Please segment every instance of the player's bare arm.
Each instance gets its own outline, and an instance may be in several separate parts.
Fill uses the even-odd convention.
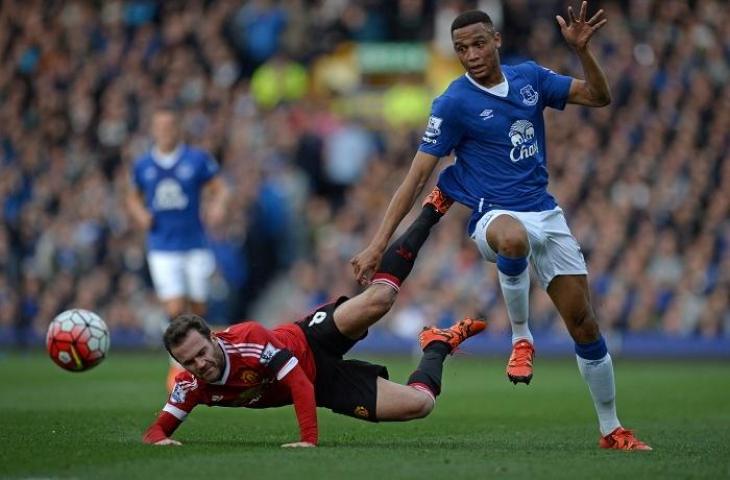
[[[142,229],[147,230],[152,226],[152,215],[145,207],[141,192],[133,185],[130,185],[128,190],[127,201],[127,206],[130,214],[134,222]]]
[[[607,19],[602,17],[605,12],[601,9],[586,21],[587,2],[583,1],[581,5],[580,14],[576,17],[572,7],[568,7],[568,22],[561,16],[557,14],[556,19],[561,29],[562,34],[568,44],[576,51],[584,72],[585,80],[574,79],[571,84],[568,99],[568,103],[578,104],[593,107],[607,106],[611,101],[610,89],[605,74],[588,48],[588,44],[594,33],[606,24]]]
[[[209,221],[214,225],[220,225],[225,219],[226,211],[230,195],[230,190],[227,184],[220,176],[215,176],[205,185],[205,193],[211,195],[211,203],[207,212]]]
[[[367,283],[378,267],[383,254],[391,237],[404,217],[411,209],[416,199],[420,194],[439,160],[439,157],[418,151],[415,156],[408,173],[396,191],[386,211],[385,216],[376,234],[366,249],[359,253],[350,260],[356,279],[363,284]]]

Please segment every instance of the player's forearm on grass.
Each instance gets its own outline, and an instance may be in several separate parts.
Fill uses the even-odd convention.
[[[313,444],[317,444],[318,438],[318,429],[316,411],[316,404],[314,388],[313,384],[307,377],[299,364],[280,381],[290,389],[295,410],[300,429],[300,438],[302,442],[308,442]]]
[[[606,75],[589,49],[586,46],[585,48],[576,50],[577,54],[582,66],[585,78],[585,85],[589,93],[590,100],[592,101],[592,106],[603,106],[608,105],[611,101],[611,96],[610,89]]]
[[[145,432],[142,439],[143,443],[152,444],[164,439],[169,438],[181,423],[182,422],[168,412],[162,411],[156,420]]]

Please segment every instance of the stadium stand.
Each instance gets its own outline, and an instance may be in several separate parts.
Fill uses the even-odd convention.
[[[219,268],[214,278],[211,320],[223,324],[250,317],[271,324],[295,319],[326,299],[358,291],[348,261],[370,238],[391,195],[411,162],[432,99],[456,73],[443,29],[458,10],[478,6],[490,10],[504,36],[503,62],[513,64],[529,57],[559,72],[580,76],[580,66],[564,45],[553,18],[564,2],[552,1],[266,1],[3,1],[0,10],[0,206],[0,345],[37,345],[51,319],[66,307],[83,307],[99,312],[111,327],[113,345],[157,345],[163,316],[153,294],[145,264],[142,234],[132,228],[123,202],[132,160],[149,145],[149,112],[162,101],[181,106],[187,141],[213,151],[234,193],[227,221],[209,228]],[[572,108],[547,114],[551,190],[562,205],[589,264],[591,285],[602,328],[626,352],[730,355],[730,11],[722,0],[598,1],[610,21],[592,45],[608,75],[614,98],[611,106],[601,109]],[[394,309],[368,344],[408,348],[423,324],[448,325],[463,314],[484,311],[491,323],[484,349],[510,329],[493,268],[483,263],[464,232],[468,211],[455,207],[436,227]],[[546,338],[567,337],[546,294],[535,287],[531,300],[533,332]],[[382,67],[364,64],[367,45],[384,45],[389,54],[425,62]],[[395,87],[408,89],[410,102],[383,103]]]

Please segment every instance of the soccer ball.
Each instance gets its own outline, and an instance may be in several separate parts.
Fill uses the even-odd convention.
[[[109,331],[104,321],[96,314],[90,311],[81,309],[73,309],[62,312],[53,319],[49,326],[46,338],[46,348],[52,360],[58,365],[66,370],[78,372],[87,370],[99,364],[105,357],[109,348]]]

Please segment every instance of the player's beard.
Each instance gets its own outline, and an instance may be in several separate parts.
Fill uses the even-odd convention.
[[[219,377],[219,373],[215,365],[210,365],[203,373],[203,378],[207,381],[215,381]]]

